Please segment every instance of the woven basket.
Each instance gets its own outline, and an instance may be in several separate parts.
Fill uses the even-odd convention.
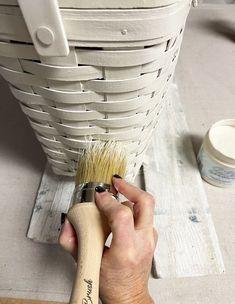
[[[153,130],[158,122],[159,114],[165,103],[167,89],[174,72],[181,43],[185,23],[192,0],[121,0],[117,1],[111,0],[58,0],[60,10],[69,46],[69,55],[64,57],[52,57],[40,56],[36,51],[20,9],[15,0],[0,0],[0,74],[8,81],[13,95],[19,100],[22,110],[26,115],[55,173],[62,175],[74,175],[77,161],[81,152],[90,141],[114,139],[123,143],[128,153],[128,167],[127,178],[132,181],[140,167]]]

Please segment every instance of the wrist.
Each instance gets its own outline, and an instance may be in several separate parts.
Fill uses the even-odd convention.
[[[136,296],[130,297],[129,296],[124,298],[123,297],[119,297],[119,298],[115,300],[116,299],[107,299],[106,301],[102,300],[102,303],[105,304],[152,304],[156,303],[154,301],[149,294],[145,294],[147,295]]]
[[[154,302],[152,298],[151,298],[149,294],[145,295],[145,296],[134,299],[131,302],[131,300],[125,303],[132,304],[154,304]]]

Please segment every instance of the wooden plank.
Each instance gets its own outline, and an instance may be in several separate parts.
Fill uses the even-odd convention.
[[[71,199],[74,187],[75,186],[73,177],[64,177],[55,175],[52,171],[48,165],[45,170],[38,193],[30,224],[27,235],[27,237],[35,241],[45,243],[57,243],[59,233],[61,225],[61,213],[66,213]]]
[[[224,273],[224,266],[212,218],[194,154],[189,132],[184,113],[179,98],[176,86],[172,86],[169,100],[165,111],[163,111],[159,124],[153,138],[152,143],[147,152],[144,164],[144,173],[146,190],[153,194],[156,199],[157,204],[155,212],[155,221],[159,236],[158,248],[155,254],[155,260],[158,277],[164,278],[169,277],[185,277]]]

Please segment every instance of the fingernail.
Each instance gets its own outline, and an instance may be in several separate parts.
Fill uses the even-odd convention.
[[[66,214],[65,213],[61,213],[61,225],[64,224],[66,216]]]
[[[113,177],[118,179],[122,179],[122,177],[117,174],[116,174],[114,175],[113,176]]]
[[[95,189],[96,192],[101,193],[106,191],[104,187],[100,186],[97,186]]]

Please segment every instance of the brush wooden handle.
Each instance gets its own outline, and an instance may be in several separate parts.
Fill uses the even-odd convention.
[[[79,250],[78,249],[77,271],[70,299],[70,304],[84,304],[88,303],[99,304],[99,282],[100,268],[103,251],[105,242],[110,231],[106,221],[100,213],[95,203],[81,203],[73,206],[68,213],[68,219],[73,226],[77,234]]]

